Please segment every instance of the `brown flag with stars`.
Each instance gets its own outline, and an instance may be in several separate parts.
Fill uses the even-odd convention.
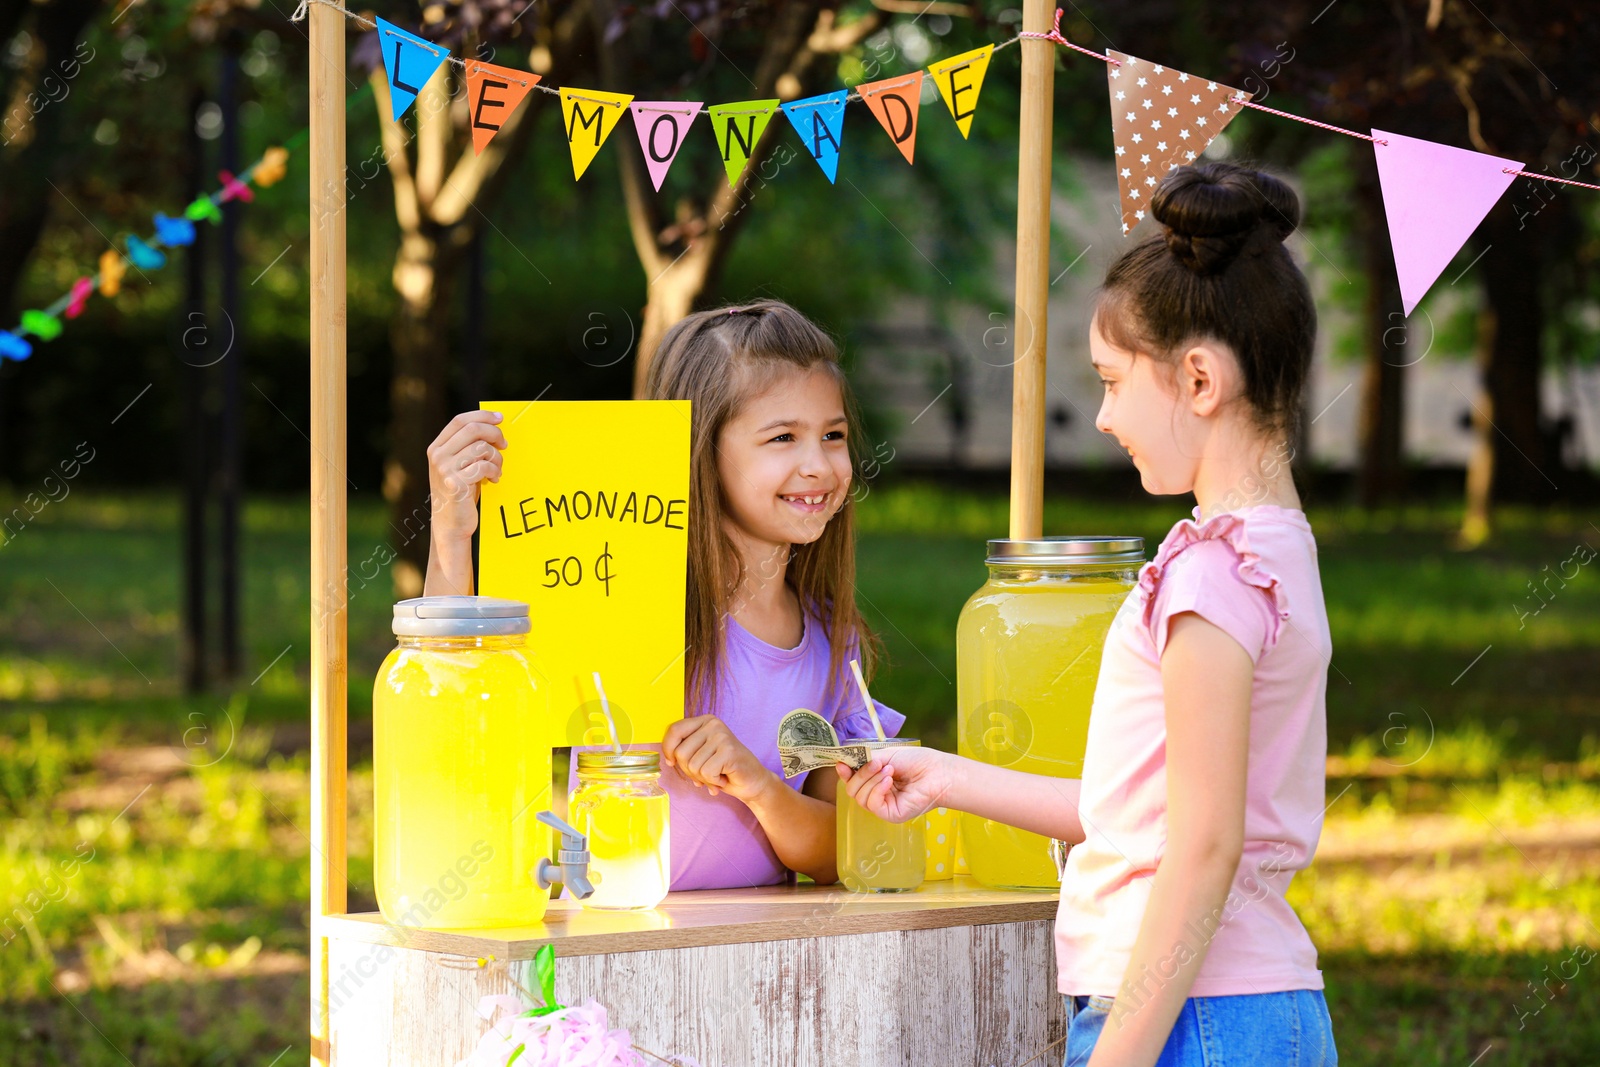
[[[1121,201],[1122,231],[1125,236],[1149,215],[1149,199],[1162,178],[1174,167],[1194,162],[1244,105],[1230,99],[1237,94],[1248,100],[1252,94],[1109,49],[1105,54],[1116,63],[1107,64],[1116,164]]]

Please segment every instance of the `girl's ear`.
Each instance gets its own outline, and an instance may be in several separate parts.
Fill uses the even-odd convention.
[[[1209,342],[1200,342],[1193,345],[1184,353],[1179,366],[1179,399],[1197,415],[1203,417],[1213,415],[1222,405],[1233,386],[1234,364],[1231,358],[1214,344]]]

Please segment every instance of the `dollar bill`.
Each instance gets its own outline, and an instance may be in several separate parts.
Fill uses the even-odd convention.
[[[786,714],[779,723],[777,740],[780,748],[794,748],[804,746],[837,746],[839,742],[832,724],[815,712],[804,708],[797,708]]]
[[[854,769],[859,769],[871,759],[869,746],[861,744],[845,744],[847,745],[801,746],[780,746],[779,751],[785,779],[810,770],[833,766],[841,762]]]

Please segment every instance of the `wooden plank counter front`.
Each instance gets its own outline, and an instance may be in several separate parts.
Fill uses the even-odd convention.
[[[612,1026],[630,1029],[635,1044],[657,1053],[692,1056],[704,1067],[1053,1067],[1061,1061],[1064,1012],[1056,987],[1052,935],[1056,893],[988,890],[965,876],[903,894],[867,896],[833,886],[802,885],[675,893],[652,912],[586,911],[570,900],[553,900],[545,923],[529,928],[452,933],[395,927],[372,913],[318,919],[317,934],[328,938],[331,1064],[447,1067],[468,1054],[488,1027],[474,1010],[482,996],[536,988],[529,961],[545,943],[556,947],[556,998],[566,1005],[594,998],[607,1007]]]

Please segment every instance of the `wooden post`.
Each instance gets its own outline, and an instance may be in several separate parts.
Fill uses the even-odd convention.
[[[1011,468],[1010,538],[1038,538],[1042,532],[1047,326],[1048,315],[1053,83],[1056,44],[1036,37],[1021,39],[1021,67],[1016,279],[1014,337],[1013,434]],[[1053,27],[1053,0],[1023,0],[1023,30],[1048,33]]]
[[[309,5],[310,310],[311,510],[311,697],[312,799],[310,1061],[325,1065],[330,1062],[328,1003],[328,942],[321,929],[320,917],[346,911],[347,637],[346,362],[346,188],[345,183],[346,49],[344,16],[330,5]]]

